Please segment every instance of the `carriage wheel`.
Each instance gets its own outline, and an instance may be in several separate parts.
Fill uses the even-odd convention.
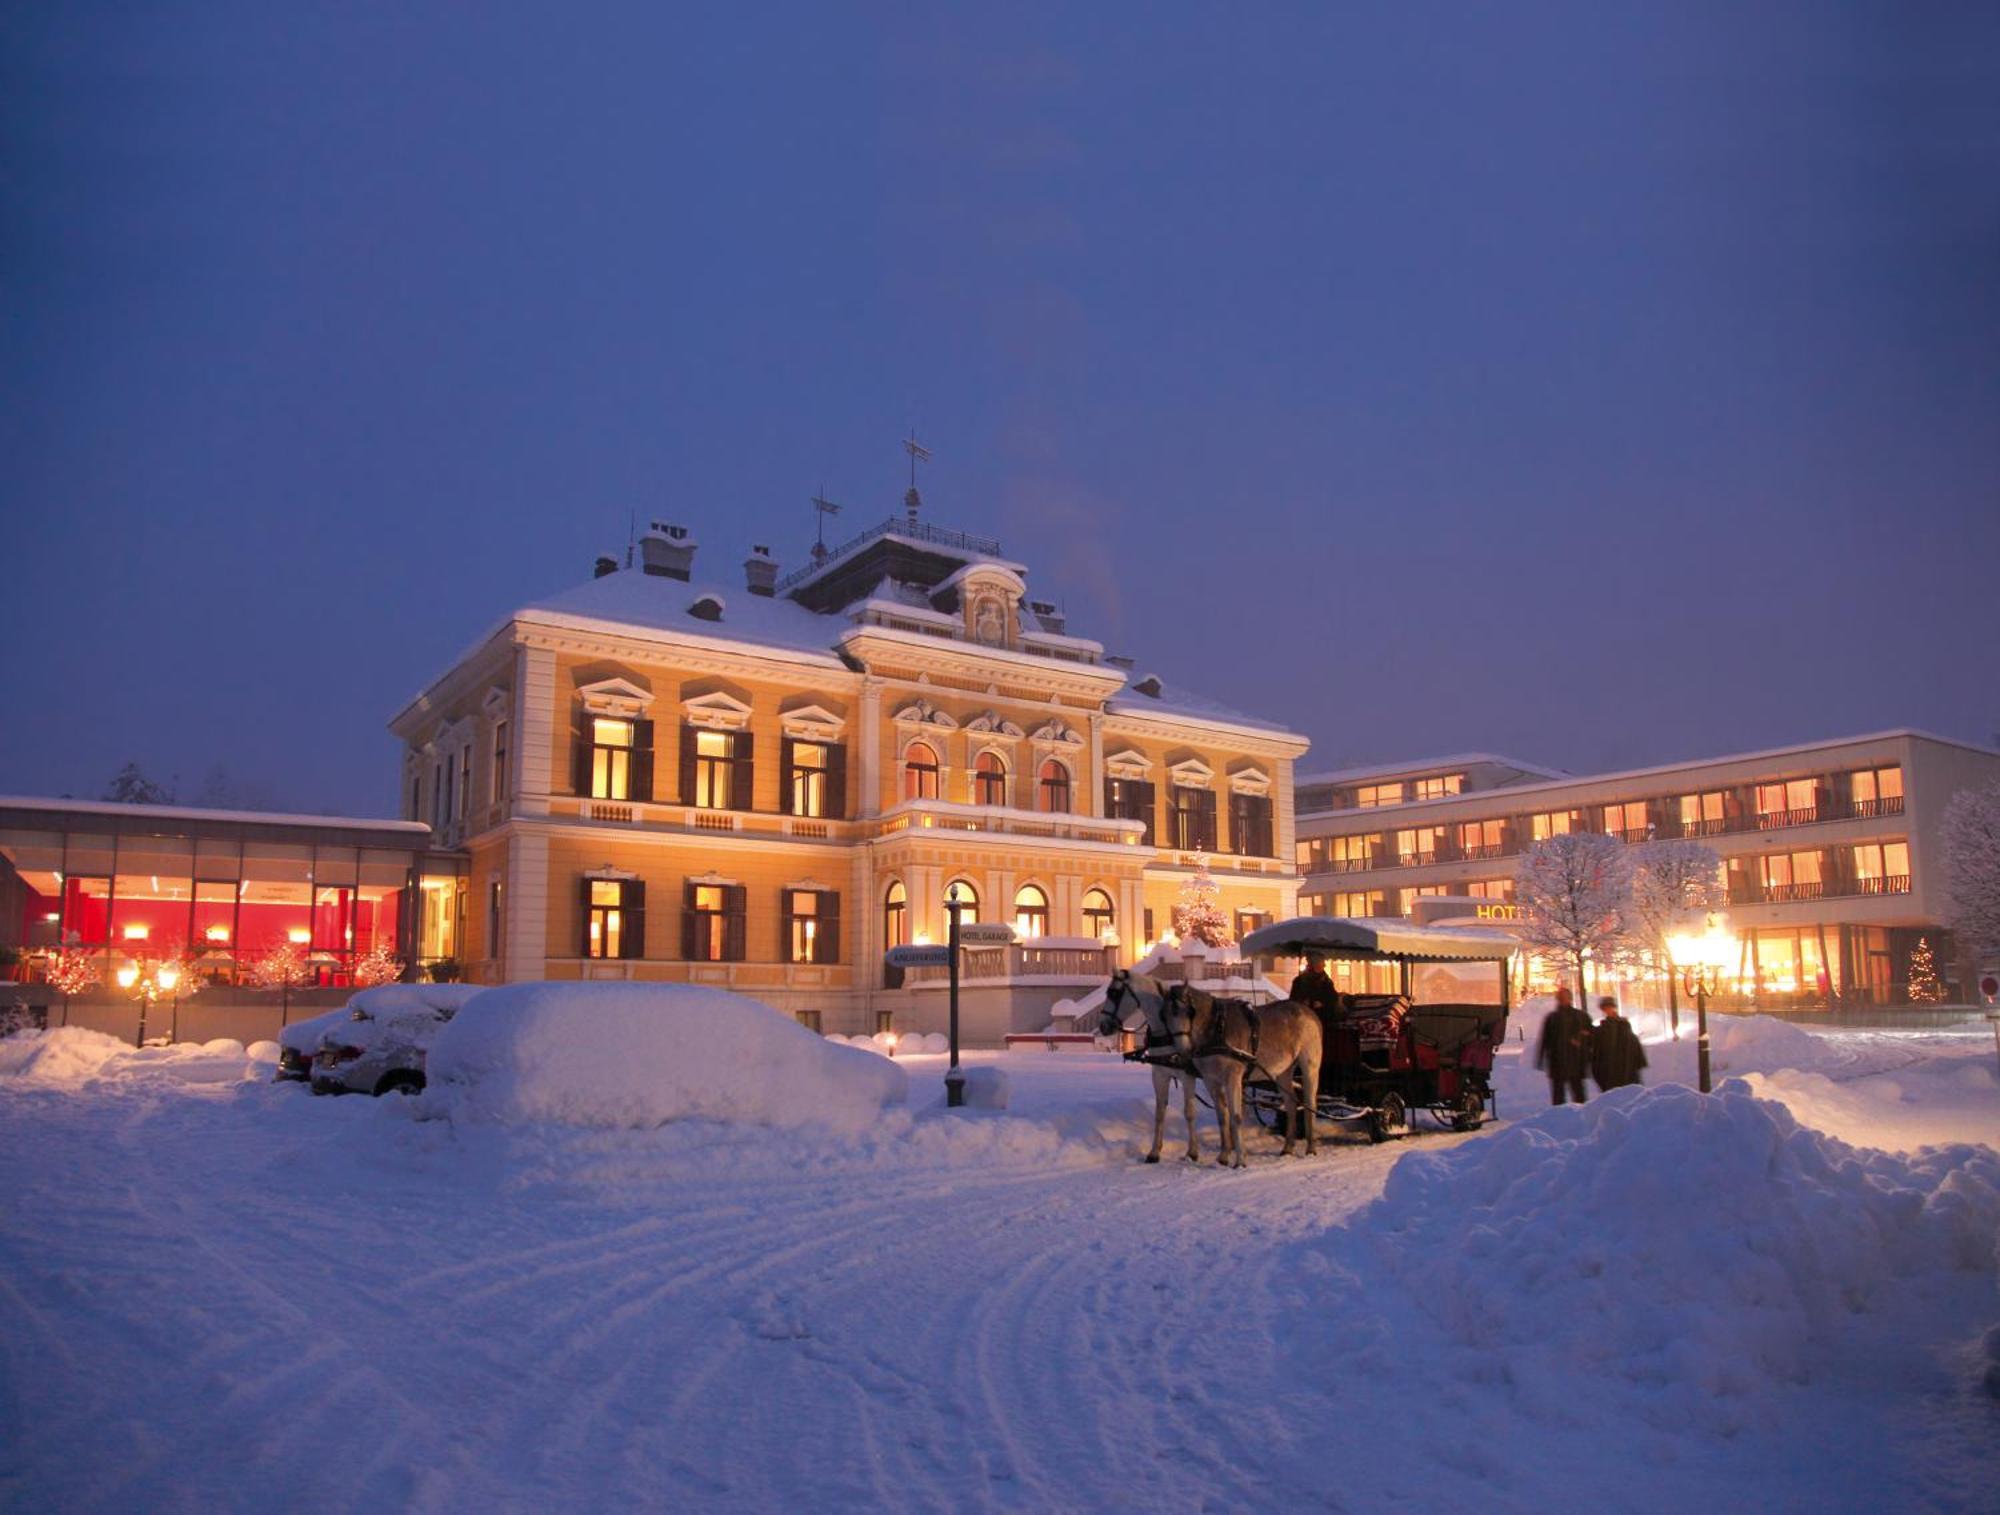
[[[1407,1125],[1407,1109],[1401,1096],[1392,1092],[1383,1095],[1380,1102],[1369,1114],[1367,1128],[1371,1143],[1380,1143],[1401,1132]]]
[[[1476,1131],[1482,1126],[1485,1118],[1485,1106],[1483,1094],[1475,1090],[1466,1090],[1460,1097],[1453,1115],[1451,1123],[1454,1130],[1463,1132]]]

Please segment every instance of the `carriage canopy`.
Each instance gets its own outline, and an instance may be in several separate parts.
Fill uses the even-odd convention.
[[[1441,962],[1506,961],[1519,947],[1519,941],[1511,935],[1487,931],[1418,927],[1394,923],[1314,916],[1279,921],[1246,934],[1239,946],[1248,954],[1297,957],[1312,951],[1329,957],[1414,963]]]

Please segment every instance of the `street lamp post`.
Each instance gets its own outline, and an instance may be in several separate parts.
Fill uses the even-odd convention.
[[[1689,934],[1675,936],[1669,944],[1673,959],[1687,993],[1695,1000],[1697,1019],[1698,1088],[1704,1093],[1712,1092],[1710,1041],[1706,1012],[1706,998],[1719,990],[1727,966],[1733,959],[1736,944],[1717,916],[1711,915],[1705,930],[1699,937]]]
[[[149,967],[135,959],[117,970],[116,979],[120,987],[137,998],[139,1006],[139,1016],[135,1046],[144,1047],[148,1015],[154,1001],[162,994],[174,995],[179,984],[181,971],[177,964],[168,962]]]
[[[946,903],[947,919],[949,1047],[949,1064],[945,1077],[948,1108],[963,1106],[965,1077],[960,1065],[960,1027],[959,1004],[961,914],[964,907],[959,884],[955,883],[949,887]]]

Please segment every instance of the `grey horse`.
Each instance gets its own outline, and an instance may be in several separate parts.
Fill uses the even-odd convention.
[[[1188,1145],[1185,1159],[1199,1164],[1200,1156],[1196,1125],[1196,1077],[1191,1058],[1191,1044],[1184,1039],[1178,1044],[1165,1019],[1167,994],[1156,978],[1119,969],[1108,985],[1097,1027],[1099,1036],[1114,1036],[1126,1028],[1135,1011],[1142,1013],[1146,1034],[1146,1048],[1142,1058],[1151,1068],[1156,1104],[1152,1147],[1144,1162],[1160,1162],[1169,1099],[1175,1082],[1182,1085]]]
[[[1282,1155],[1293,1154],[1299,1114],[1303,1112],[1307,1154],[1316,1154],[1316,1105],[1324,1036],[1320,1020],[1311,1008],[1287,1000],[1260,1007],[1213,997],[1198,989],[1176,985],[1167,993],[1163,1018],[1176,1046],[1190,1046],[1195,1066],[1209,1090],[1221,1130],[1223,1164],[1244,1167],[1242,1128],[1245,1078],[1253,1070],[1274,1082],[1281,1093],[1285,1119]]]

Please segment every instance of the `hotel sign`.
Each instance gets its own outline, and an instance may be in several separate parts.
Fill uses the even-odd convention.
[[[1512,903],[1465,896],[1419,896],[1411,902],[1411,920],[1418,925],[1475,922],[1481,924],[1505,927],[1519,923],[1523,919],[1520,907]]]

